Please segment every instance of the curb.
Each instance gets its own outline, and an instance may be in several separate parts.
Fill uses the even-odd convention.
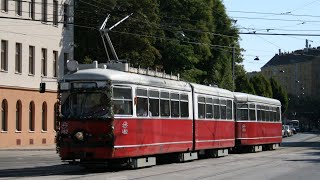
[[[3,151],[56,151],[56,147],[54,146],[49,146],[47,147],[24,147],[8,148],[0,148],[0,152]]]

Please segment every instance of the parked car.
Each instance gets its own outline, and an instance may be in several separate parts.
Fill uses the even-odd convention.
[[[286,137],[292,136],[293,132],[292,134],[292,130],[291,130],[289,125],[283,125],[283,129],[284,131],[283,136]]]
[[[292,134],[296,134],[297,133],[296,129],[293,125],[289,125],[290,129],[292,133]]]

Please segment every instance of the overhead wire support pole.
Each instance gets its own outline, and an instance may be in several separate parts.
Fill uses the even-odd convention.
[[[109,13],[102,25],[99,30],[101,38],[102,38],[104,47],[105,49],[108,61],[109,62],[110,62],[110,58],[107,48],[104,38],[103,29],[104,31],[107,22],[110,16],[110,15]]]
[[[235,48],[233,45],[232,50],[232,90],[234,93],[235,89]]]
[[[110,31],[111,30],[122,22],[124,21],[132,15],[134,13],[132,13],[128,15],[124,18],[118,22],[108,29]]]
[[[115,50],[110,38],[108,34],[109,33],[105,33],[105,34],[107,41],[108,42],[111,49],[111,51],[116,61],[119,61],[118,57]]]
[[[108,61],[109,62],[110,62],[110,58],[107,48],[104,38],[102,33],[100,32],[101,37],[103,41],[103,43],[106,53]]]
[[[134,13],[131,13],[131,14],[127,16],[109,28],[105,28],[107,22],[110,16],[110,14],[108,15],[102,25],[99,30],[100,30],[101,34],[104,34],[106,38],[112,53],[116,61],[119,61],[119,59],[112,43],[109,35],[108,34],[109,30],[110,31],[122,22],[124,21],[132,15]],[[103,40],[103,41],[108,58],[108,61],[110,61],[110,57],[109,57],[107,49],[105,44],[104,37]],[[103,35],[101,36],[103,37]]]

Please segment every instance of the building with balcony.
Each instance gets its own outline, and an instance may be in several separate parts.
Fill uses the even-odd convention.
[[[297,50],[293,52],[289,53],[281,53],[279,50],[279,54],[276,54],[269,62],[264,65],[261,69],[262,74],[269,78],[274,77],[282,86],[287,92],[287,93],[299,98],[305,96],[313,96],[311,97],[319,96],[320,92],[320,47],[316,48],[311,48],[309,47],[302,50]]]
[[[64,67],[68,59],[73,59],[73,0],[0,0],[0,47],[1,51],[0,62],[0,114],[0,148],[10,147],[35,146],[54,144],[57,100],[57,80],[63,76]],[[38,90],[40,82],[46,82],[47,93],[40,94]]]

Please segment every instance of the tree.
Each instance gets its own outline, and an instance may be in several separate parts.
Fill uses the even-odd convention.
[[[256,93],[256,95],[272,98],[273,97],[271,85],[267,78],[266,78],[261,74],[259,73],[250,79],[250,81],[252,84]]]
[[[147,37],[156,35],[158,31],[157,27],[159,20],[159,12],[158,5],[155,0],[99,0],[86,3],[83,1],[79,1],[76,6],[75,21],[75,39],[77,47],[75,50],[75,57],[81,61],[87,56],[94,60],[99,60],[99,62],[107,62],[107,57],[98,28],[100,27],[108,14],[112,14],[111,15],[106,27],[109,27],[128,15],[134,13],[131,17],[113,29],[109,34],[113,44],[120,59],[127,59],[133,66],[154,67],[157,60],[161,58],[159,51],[154,47],[155,40]],[[91,28],[83,28],[83,26],[89,27]]]
[[[281,109],[282,113],[285,113],[288,108],[288,96],[284,89],[282,87],[279,83],[279,82],[275,80],[275,79],[271,77],[270,80],[271,87],[272,89],[273,97],[274,99],[278,99],[281,103],[282,107]]]
[[[240,92],[251,94],[256,94],[253,86],[250,82],[250,81],[246,74],[244,74],[237,76],[237,77],[235,81],[235,85],[236,85],[235,91]]]
[[[235,47],[236,52],[235,62],[242,62],[238,40],[239,38],[237,28],[232,24],[232,20],[228,17],[224,6],[221,0],[190,0],[186,1],[172,0],[98,0],[89,2],[83,1],[76,1],[75,14],[75,44],[76,42],[75,55],[76,59],[83,63],[83,58],[97,60],[100,62],[107,62],[107,58],[100,34],[98,30],[108,14],[111,14],[106,27],[109,27],[117,22],[127,15],[133,13],[131,17],[110,31],[109,34],[119,58],[128,60],[134,66],[148,67],[176,74],[180,73],[183,80],[205,84],[215,84],[223,88],[231,90],[233,85],[232,78],[232,48]],[[240,66],[235,69],[243,68]]]
[[[227,15],[221,0],[191,0],[187,1],[169,0],[162,0],[160,3],[161,23],[164,28],[164,34],[167,39],[176,39],[176,42],[162,41],[159,45],[162,58],[161,62],[165,70],[179,73],[187,80],[203,84],[215,84],[223,88],[232,90],[232,46],[236,46],[237,54],[239,54],[238,35],[237,29],[232,25],[232,21]],[[235,61],[240,62],[243,60],[237,56]]]

